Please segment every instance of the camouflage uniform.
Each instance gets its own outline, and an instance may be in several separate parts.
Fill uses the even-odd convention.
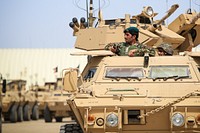
[[[157,49],[161,49],[165,51],[165,55],[173,55],[173,49],[171,44],[165,43],[160,44],[157,48]]]
[[[144,56],[145,53],[149,53],[150,56],[155,56],[155,50],[151,48],[149,48],[145,45],[139,43],[136,45],[130,45],[125,42],[120,42],[122,43],[111,43],[107,45],[106,45],[105,49],[108,50],[111,48],[109,47],[115,47],[117,49],[116,54],[120,56],[128,56],[129,51],[134,49],[138,49],[134,54],[134,56]]]

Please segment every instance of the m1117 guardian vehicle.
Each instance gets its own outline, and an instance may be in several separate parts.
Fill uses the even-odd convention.
[[[91,9],[89,16],[89,22],[85,23],[86,19],[81,18],[80,24],[75,17],[70,25],[74,30],[74,35],[77,36],[75,47],[80,49],[84,49],[85,51],[73,54],[78,55],[89,55],[90,57],[87,64],[82,73],[78,77],[78,69],[74,68],[70,68],[63,71],[63,77],[64,89],[72,94],[71,98],[67,100],[70,107],[76,118],[77,124],[67,124],[60,127],[60,133],[66,132],[93,133],[181,133],[195,133],[200,132],[200,53],[196,52],[190,52],[191,48],[200,44],[200,24],[199,13],[190,13],[182,14],[167,27],[162,23],[180,6],[176,4],[171,6],[167,13],[164,17],[157,21],[153,19],[157,13],[154,13],[152,7],[145,7],[141,14],[132,16],[126,14],[124,18],[119,18],[108,20],[103,20],[101,13],[99,11],[98,23],[96,27],[93,27],[94,19]],[[138,27],[139,31],[139,42],[145,44],[150,47],[156,47],[163,43],[170,43],[174,50],[174,55],[170,56],[157,56],[151,57],[147,54],[143,57],[118,56],[109,51],[105,51],[104,48],[107,44],[111,43],[124,42],[123,31],[130,26]],[[185,53],[179,56],[179,52]],[[92,10],[92,0],[91,1],[91,8]]]

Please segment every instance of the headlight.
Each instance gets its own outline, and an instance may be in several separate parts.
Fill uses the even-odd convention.
[[[153,17],[154,13],[153,8],[149,6],[145,7],[144,6],[143,14],[147,17]]]
[[[110,127],[116,127],[118,124],[118,116],[116,114],[113,113],[109,114],[106,118],[106,125]]]
[[[184,123],[184,116],[183,115],[179,113],[175,113],[175,115],[174,113],[171,119],[173,125],[176,126],[182,126]]]

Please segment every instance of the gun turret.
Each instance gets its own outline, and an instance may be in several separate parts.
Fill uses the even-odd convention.
[[[178,51],[191,51],[193,47],[198,46],[196,45],[200,44],[200,13],[198,13],[192,12],[194,13],[190,13],[182,14],[177,18],[169,25],[169,29],[177,33],[185,38],[185,40],[180,46],[178,49],[180,50]]]
[[[162,30],[160,25],[170,16],[171,16],[171,13],[172,15],[179,6],[178,4],[174,4],[174,6],[173,4],[169,10],[168,10],[166,15],[161,19],[159,20],[148,28],[149,31],[153,32],[157,29]]]

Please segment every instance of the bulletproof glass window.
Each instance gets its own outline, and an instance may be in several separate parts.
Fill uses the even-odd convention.
[[[113,77],[120,78],[133,78],[137,77],[140,78],[144,77],[144,70],[141,68],[125,68],[127,67],[121,68],[123,67],[118,68],[112,67],[110,67],[106,69],[105,77],[108,78],[113,78],[111,77],[115,78]]]
[[[149,75],[148,77],[153,79],[160,78],[168,78],[170,77],[179,78],[181,77],[190,78],[190,75],[189,66],[151,66]]]
[[[92,68],[90,69],[89,69],[87,73],[84,77],[84,81],[85,80],[93,78],[96,72],[97,68]]]

